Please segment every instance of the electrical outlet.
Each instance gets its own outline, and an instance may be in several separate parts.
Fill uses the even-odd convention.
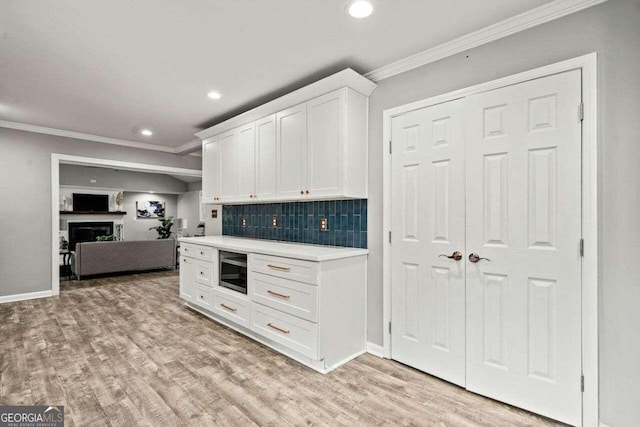
[[[278,215],[273,215],[272,218],[272,228],[278,228],[279,224]]]
[[[247,227],[247,219],[246,217],[242,217],[241,224],[242,227],[245,228]]]
[[[328,232],[328,222],[326,217],[322,217],[321,219],[320,217],[320,231],[326,232],[327,230]]]
[[[218,217],[218,210],[216,209],[212,209],[211,212],[211,218],[215,218],[214,219]]]

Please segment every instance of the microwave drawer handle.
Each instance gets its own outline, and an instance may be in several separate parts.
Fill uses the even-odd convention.
[[[271,290],[267,290],[267,293],[272,294],[270,295],[276,296],[280,298],[286,299],[290,299],[291,298],[289,295],[285,295],[277,292],[275,292]]]
[[[284,267],[276,265],[270,264],[268,264],[267,267],[275,270],[288,272],[292,269],[289,267]]]
[[[237,309],[230,307],[224,304],[220,304],[221,307],[229,311],[233,312],[237,312]]]
[[[272,324],[273,323],[268,323],[267,326],[271,328],[276,330],[285,334],[289,334],[290,332],[290,330],[286,330],[278,327]]]

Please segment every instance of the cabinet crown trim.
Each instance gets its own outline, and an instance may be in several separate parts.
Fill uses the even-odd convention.
[[[241,114],[194,134],[204,142],[207,139],[232,129],[262,118],[295,105],[344,87],[348,87],[358,92],[367,97],[374,91],[377,85],[373,82],[349,68],[346,69],[289,93]]]

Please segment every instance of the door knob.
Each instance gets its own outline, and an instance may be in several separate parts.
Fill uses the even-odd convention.
[[[439,257],[444,257],[455,260],[455,261],[459,261],[461,260],[463,256],[461,252],[457,251],[454,251],[451,256],[445,255],[447,254],[440,254]]]
[[[485,260],[490,261],[490,259],[482,257],[481,257],[476,253],[471,253],[468,258],[470,262],[475,263],[476,263],[481,260]]]

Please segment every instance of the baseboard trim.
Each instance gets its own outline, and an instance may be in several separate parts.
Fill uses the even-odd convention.
[[[46,290],[48,291],[43,291],[27,293],[10,295],[4,296],[0,296],[0,303],[7,303],[28,300],[43,298],[49,297],[53,296],[53,292],[50,290]]]
[[[369,353],[378,357],[383,358],[384,358],[384,350],[383,346],[374,343],[368,342],[367,343],[366,348],[368,353]]]

